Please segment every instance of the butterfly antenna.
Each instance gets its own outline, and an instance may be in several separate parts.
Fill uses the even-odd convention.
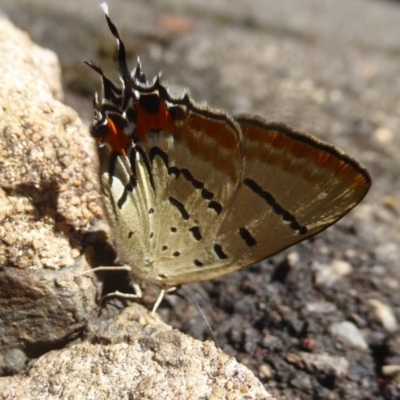
[[[184,292],[184,296],[177,292],[176,293],[179,297],[184,298],[188,298],[195,306],[203,318],[212,337],[217,347],[219,347],[219,345],[217,339],[211,326],[203,310],[200,305],[197,301],[186,288],[182,287],[180,287],[180,291]],[[198,293],[204,297],[204,296],[201,292],[197,290],[197,294]]]
[[[131,86],[133,83],[126,61],[126,53],[124,44],[121,39],[118,31],[116,27],[109,17],[108,11],[108,7],[107,3],[102,3],[101,7],[105,14],[106,20],[109,28],[116,40],[116,46],[114,56],[114,61],[117,68],[119,72],[126,87]]]

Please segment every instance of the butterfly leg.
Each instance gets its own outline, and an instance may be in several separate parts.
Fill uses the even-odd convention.
[[[127,271],[131,271],[131,267],[127,265],[122,265],[124,266],[102,266],[98,267],[88,270],[82,272],[77,274],[77,276],[82,275],[86,275],[93,272],[104,271],[119,271],[123,270]]]
[[[113,297],[118,297],[128,299],[137,299],[142,297],[142,292],[139,285],[134,283],[135,284],[132,284],[133,287],[135,292],[134,294],[130,293],[124,293],[117,291],[110,293],[107,294],[101,298],[101,304],[106,298]]]
[[[154,305],[151,313],[153,314],[154,316],[161,302],[165,296],[166,294],[174,292],[179,288],[174,286],[167,289],[162,289]]]
[[[106,298],[113,297],[118,297],[128,299],[137,299],[142,297],[142,292],[138,284],[133,283],[132,285],[134,289],[135,293],[134,294],[130,293],[124,293],[117,291],[109,293],[101,298],[101,304]],[[77,275],[86,275],[92,272],[105,271],[119,271],[123,270],[127,271],[131,271],[131,267],[127,265],[121,266],[103,266],[97,267],[80,273]],[[179,288],[174,286],[166,289],[162,289],[152,309],[152,313],[154,316],[159,306],[166,294],[176,291]]]
[[[135,292],[134,294],[128,293],[124,293],[117,291],[108,294],[102,297],[100,303],[102,303],[105,299],[111,297],[115,297],[113,296],[129,299],[136,299],[142,297],[142,292],[138,284],[132,284]],[[94,268],[90,270],[86,270],[76,275],[78,276],[83,275],[88,275],[89,273],[101,271],[131,271],[131,267],[128,265],[121,266],[102,266]]]

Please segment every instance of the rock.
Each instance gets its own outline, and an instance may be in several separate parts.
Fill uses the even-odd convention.
[[[98,195],[93,184],[93,175],[87,172],[93,156],[87,141],[87,131],[74,111],[60,103],[61,95],[60,70],[55,53],[40,48],[31,42],[29,38],[6,20],[0,18],[0,151],[1,157],[0,180],[0,258],[2,267],[0,271],[0,319],[2,323],[0,354],[4,355],[0,363],[0,373],[15,373],[24,368],[29,359],[61,346],[77,336],[88,320],[97,311],[96,297],[97,289],[90,278],[75,278],[79,271],[89,268],[86,258],[81,255],[82,230],[87,230],[93,221],[101,215],[100,205],[96,203]]]
[[[382,369],[382,374],[386,376],[391,376],[400,374],[400,365],[383,365],[381,371]]]
[[[273,376],[273,372],[270,367],[270,366],[266,364],[263,364],[258,367],[260,376],[266,380],[270,380]]]
[[[398,330],[398,324],[395,316],[393,311],[391,307],[377,299],[369,299],[368,302],[373,308],[374,312],[376,318],[388,332],[394,332]]]
[[[267,334],[263,337],[262,342],[262,346],[272,351],[283,348],[283,344],[282,340],[278,337],[271,335]]]
[[[368,345],[363,336],[361,332],[356,325],[348,321],[342,321],[344,322],[336,323],[332,324],[330,328],[331,334],[339,340],[344,344],[348,346],[361,351],[365,351],[368,349]]]
[[[316,273],[316,278],[315,280],[318,285],[322,285],[330,287],[334,285],[338,280],[352,272],[352,268],[351,264],[345,261],[339,260],[334,260],[328,265],[317,262],[314,262],[312,266]]]
[[[387,128],[383,127],[378,127],[372,134],[372,139],[376,144],[387,147],[393,140],[394,135],[393,131]]]
[[[306,304],[305,308],[308,312],[318,314],[328,314],[333,313],[337,309],[335,304],[330,302],[322,301],[320,302],[311,302]]]
[[[2,399],[15,399],[34,400],[77,398],[118,399],[128,398],[153,399],[197,399],[201,398],[218,399],[273,399],[254,376],[251,371],[215,347],[214,343],[207,341],[203,343],[187,336],[162,323],[157,317],[153,317],[146,309],[136,303],[122,312],[116,319],[100,320],[92,322],[88,340],[61,350],[49,352],[34,362],[30,367],[26,375],[0,378],[0,391]],[[120,331],[119,335],[114,333]]]
[[[313,354],[313,353],[300,352],[299,355],[309,371],[318,370],[318,374],[326,376],[332,375],[335,377],[343,378],[347,375],[349,367],[349,362],[343,357],[333,356],[326,353]]]

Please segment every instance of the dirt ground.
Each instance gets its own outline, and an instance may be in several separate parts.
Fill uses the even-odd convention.
[[[110,12],[126,43],[131,67],[139,54],[148,78],[161,70],[173,93],[180,94],[184,87],[189,87],[193,98],[230,111],[257,114],[271,120],[282,121],[338,146],[364,164],[373,176],[373,187],[363,202],[345,218],[322,234],[269,259],[223,278],[184,288],[183,298],[170,295],[158,311],[164,321],[200,340],[215,338],[220,347],[253,370],[271,394],[287,399],[400,399],[400,89],[400,3],[396,1],[370,0],[298,1],[251,0],[247,2],[223,0],[206,4],[198,0],[135,1],[109,0]],[[37,43],[55,51],[61,60],[66,101],[89,125],[92,113],[90,98],[99,87],[98,77],[81,63],[82,59],[92,59],[101,64],[106,71],[113,71],[111,60],[114,42],[109,34],[97,1],[88,0],[77,3],[56,1],[0,1],[0,9],[18,26],[26,30]],[[126,277],[117,274],[107,278],[106,290],[126,290]],[[199,303],[211,326],[213,334],[198,309],[187,298],[187,292]]]

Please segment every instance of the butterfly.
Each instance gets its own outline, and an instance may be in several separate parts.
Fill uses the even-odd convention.
[[[90,127],[90,133],[97,143],[101,189],[105,212],[113,231],[119,257],[134,280],[142,280],[159,286],[163,292],[183,284],[217,278],[264,259],[322,231],[340,219],[361,201],[370,188],[371,178],[364,167],[339,149],[308,134],[297,131],[282,123],[269,122],[259,117],[246,114],[231,116],[225,112],[195,103],[186,92],[180,97],[173,96],[158,75],[151,83],[147,80],[139,62],[131,73],[127,67],[125,47],[116,27],[109,17],[107,5],[103,4],[107,24],[116,41],[114,60],[122,82],[119,86],[107,78],[100,67],[91,62],[85,62],[102,77],[102,94],[93,100],[95,118]]]

